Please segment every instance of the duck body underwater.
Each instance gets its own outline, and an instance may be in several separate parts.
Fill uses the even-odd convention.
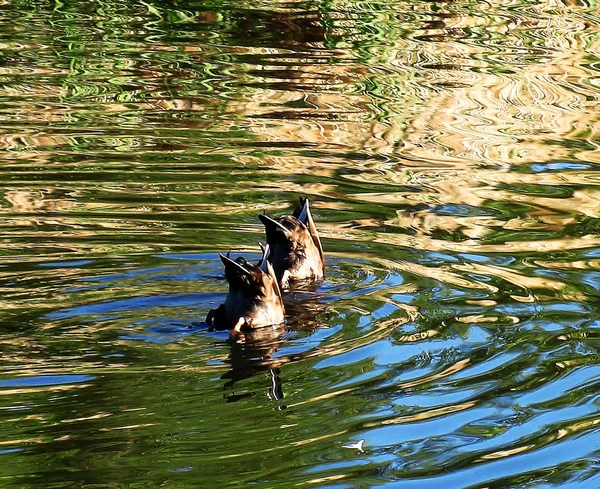
[[[227,329],[237,332],[283,323],[285,319],[285,310],[281,293],[272,265],[268,262],[269,250],[268,244],[263,250],[263,255],[257,265],[250,264],[242,256],[234,260],[223,254],[219,255],[225,268],[225,276],[229,285],[229,289],[225,302],[216,309],[210,310],[206,319],[207,323],[215,329]]]
[[[219,254],[225,269],[225,276],[229,285],[229,289],[225,302],[216,309],[210,310],[205,320],[213,329],[227,329],[234,333],[248,331],[268,326],[274,326],[284,323],[286,315],[282,293],[282,288],[288,289],[291,284],[321,280],[325,273],[325,263],[322,245],[311,213],[308,199],[300,198],[300,205],[292,215],[284,215],[274,220],[263,213],[258,216],[265,227],[267,243],[262,249],[262,257],[256,265],[250,264],[242,257],[233,259],[228,255]]]
[[[291,282],[298,281],[313,281],[323,279],[325,274],[325,260],[322,246],[310,209],[310,204],[308,198],[301,198],[299,207],[294,211],[293,215],[284,215],[276,220],[264,214],[259,214],[259,218],[265,227],[267,243],[271,250],[270,260],[280,285],[285,288],[289,287]]]

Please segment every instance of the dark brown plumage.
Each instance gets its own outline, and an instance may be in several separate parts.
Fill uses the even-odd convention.
[[[219,254],[225,268],[225,276],[229,285],[229,290],[225,303],[208,313],[206,321],[216,329],[229,329],[233,332],[245,331],[261,327],[280,324],[285,321],[285,311],[279,286],[272,266],[268,261],[269,249],[268,244],[263,250],[263,256],[257,265],[249,264],[242,256],[233,261],[229,256]]]
[[[277,219],[273,219],[263,214],[259,214],[259,218],[265,227],[267,243],[271,250],[270,260],[278,280],[282,287],[288,287],[290,281],[317,280],[324,278],[325,268],[324,254],[318,233],[311,214],[308,198],[300,198],[300,205],[295,211],[293,215],[285,215]]]

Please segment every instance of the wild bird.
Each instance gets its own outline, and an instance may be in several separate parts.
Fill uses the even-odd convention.
[[[216,329],[229,329],[233,332],[241,332],[272,325],[277,325],[285,321],[285,310],[281,293],[274,270],[268,259],[270,250],[268,245],[263,248],[262,256],[257,265],[250,264],[243,257],[239,257],[234,260],[228,255],[219,254],[220,258],[225,268],[225,276],[229,285],[229,289],[225,302],[216,309],[210,310],[206,319],[207,323]]]
[[[300,206],[294,211],[293,215],[284,215],[277,219],[273,219],[265,214],[259,214],[259,218],[265,227],[267,243],[271,250],[271,255],[269,259],[273,266],[279,284],[284,288],[289,287],[290,281],[317,280],[322,279],[325,273],[325,264],[323,248],[310,210],[310,204],[308,198],[300,198]]]

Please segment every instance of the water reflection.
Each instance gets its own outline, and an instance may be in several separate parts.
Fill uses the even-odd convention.
[[[324,325],[320,319],[327,310],[327,304],[322,301],[326,298],[319,291],[320,283],[315,284],[305,285],[301,288],[295,288],[284,296],[285,302],[288,325],[289,329],[296,331],[312,332]]]
[[[2,307],[0,403],[3,430],[0,450],[6,479],[24,487],[137,485],[197,487],[211,485],[450,487],[596,487],[598,314],[598,50],[599,17],[596,7],[587,1],[511,2],[505,5],[467,2],[234,2],[181,4],[100,0],[37,5],[18,1],[5,5],[0,23],[0,147],[5,163],[0,170],[0,303]],[[227,333],[210,332],[202,322],[208,310],[223,302],[226,292],[216,250],[229,250],[252,256],[264,234],[257,213],[288,214],[299,195],[310,197],[329,258],[325,282],[287,295],[288,327],[227,341]],[[364,439],[364,452],[344,448]]]
[[[221,377],[227,380],[223,388],[233,391],[225,396],[228,402],[233,402],[257,394],[254,392],[236,393],[235,388],[236,383],[264,372],[268,374],[270,382],[267,392],[268,398],[274,401],[278,401],[284,398],[284,392],[280,374],[280,368],[282,364],[286,363],[286,359],[273,356],[285,341],[283,337],[286,329],[285,325],[262,328],[242,333],[230,340],[231,352],[229,360],[232,369]]]

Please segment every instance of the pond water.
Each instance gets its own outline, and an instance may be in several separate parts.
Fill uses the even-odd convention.
[[[4,0],[0,17],[0,318],[0,452],[2,488],[308,487],[329,488],[600,488],[600,11],[595,0],[564,0],[491,2],[410,0],[294,2],[230,0],[146,0],[46,1]],[[207,312],[225,299],[227,288],[218,254],[229,250],[257,260],[263,232],[257,213],[277,216],[291,211],[300,196],[309,196],[328,259],[325,282],[287,294],[287,329],[235,344],[203,323]]]

